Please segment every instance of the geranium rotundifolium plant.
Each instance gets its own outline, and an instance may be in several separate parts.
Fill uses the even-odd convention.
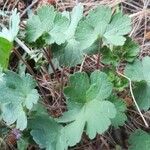
[[[128,122],[128,105],[126,101],[126,97],[135,99],[140,110],[148,111],[150,107],[150,79],[149,75],[150,61],[150,57],[145,57],[141,59],[137,59],[140,49],[139,45],[128,35],[132,29],[131,24],[131,18],[119,10],[117,11],[107,6],[99,6],[89,11],[85,16],[83,3],[78,3],[72,10],[58,11],[54,6],[48,5],[41,6],[33,12],[23,24],[25,28],[20,28],[21,17],[15,8],[9,15],[1,15],[7,18],[7,24],[1,25],[0,34],[0,116],[1,122],[5,124],[9,129],[17,128],[22,137],[17,141],[18,149],[22,148],[27,149],[29,144],[37,144],[39,148],[49,150],[67,150],[78,144],[82,141],[82,137],[86,137],[90,140],[96,139],[98,134],[101,136],[111,129],[118,129]],[[129,149],[133,150],[144,149],[149,149],[149,134],[142,130],[137,130],[130,135],[128,143]],[[53,95],[59,95],[59,93],[65,107],[58,117],[51,115],[51,106],[46,107],[42,104],[51,105],[53,102]],[[11,68],[9,62],[13,49],[17,56],[21,60],[17,63],[16,68]],[[92,60],[95,64],[94,68],[87,70],[83,67],[85,63],[89,67]],[[20,49],[16,48],[16,43],[25,51],[21,51],[22,57],[20,54]],[[57,85],[59,86],[55,94],[51,94]],[[34,69],[30,68],[29,59],[34,67]],[[44,85],[40,78],[41,74],[45,82]],[[21,65],[20,61],[23,61],[24,65],[21,71]],[[17,39],[18,33],[21,39],[20,41]],[[56,83],[52,80],[57,77]],[[43,99],[49,94],[48,99]],[[133,84],[133,92],[131,90]],[[89,65],[86,61],[90,62]]]

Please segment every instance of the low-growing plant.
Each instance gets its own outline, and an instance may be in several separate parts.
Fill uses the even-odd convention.
[[[112,125],[115,129],[123,126],[128,119],[126,115],[127,107],[123,99],[118,96],[120,91],[128,90],[129,85],[132,98],[138,101],[135,105],[141,114],[141,110],[148,110],[150,107],[150,96],[149,79],[150,73],[149,69],[150,65],[150,58],[146,57],[141,61],[136,58],[140,50],[138,44],[131,39],[128,34],[131,30],[131,20],[129,16],[125,15],[120,11],[112,11],[112,9],[106,6],[100,6],[90,11],[85,17],[84,13],[83,6],[80,2],[71,12],[67,11],[61,12],[57,11],[53,6],[46,5],[38,8],[35,14],[31,15],[27,21],[25,32],[25,36],[21,37],[27,45],[31,47],[33,51],[29,50],[24,43],[20,45],[30,57],[30,59],[34,59],[37,64],[38,62],[38,67],[42,67],[42,61],[47,64],[55,63],[48,68],[55,73],[54,66],[59,69],[62,67],[74,67],[81,64],[86,56],[92,56],[96,54],[97,70],[87,73],[81,70],[70,75],[69,80],[62,92],[66,101],[66,110],[59,118],[54,118],[47,113],[46,108],[42,106],[40,96],[36,87],[36,83],[32,76],[26,73],[20,74],[8,70],[9,58],[13,49],[13,42],[16,41],[16,44],[20,44],[21,41],[17,38],[20,20],[17,10],[12,11],[12,14],[9,19],[9,29],[3,26],[0,35],[0,63],[1,67],[0,74],[0,97],[1,119],[8,126],[12,129],[17,128],[23,133],[22,138],[17,141],[18,149],[22,147],[26,149],[30,141],[28,136],[31,136],[33,141],[37,143],[40,148],[50,150],[66,150],[70,147],[75,145],[80,142],[84,133],[91,139],[95,138],[97,134],[104,134]],[[131,144],[130,149],[134,150],[143,149],[148,150],[150,147],[150,137],[145,131],[138,131],[131,135],[129,142]],[[125,71],[125,75],[118,73],[118,68],[122,62],[126,63]],[[43,55],[45,49],[51,54],[50,58],[45,59]],[[131,80],[134,84],[133,93],[131,88]],[[99,68],[101,62],[104,68]],[[143,147],[141,140],[145,143]],[[142,134],[139,139],[138,134]],[[6,14],[2,17],[8,17]],[[135,145],[138,141],[138,146]]]

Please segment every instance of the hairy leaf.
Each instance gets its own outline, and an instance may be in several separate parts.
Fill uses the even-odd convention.
[[[120,60],[120,59],[117,53],[116,54],[116,50],[115,52],[113,48],[111,51],[111,49],[105,46],[101,49],[102,57],[102,61],[101,59],[102,63],[109,65],[117,66]]]
[[[117,47],[116,50],[117,48],[119,52],[119,49],[121,51],[120,54],[123,60],[126,60],[128,62],[133,62],[137,56],[140,50],[140,48],[138,44],[136,42],[132,41],[132,39],[128,37],[127,38],[127,39],[125,43],[122,47]]]
[[[62,65],[70,67],[74,66],[81,63],[83,59],[84,55],[83,50],[80,49],[80,43],[74,40],[75,39],[70,39],[67,44],[66,42],[65,44],[60,46],[56,45],[52,47],[52,52],[53,50],[54,57],[58,59],[60,65]]]
[[[0,37],[2,37],[6,39],[11,42],[13,42],[17,35],[19,31],[19,27],[20,19],[19,13],[17,13],[17,9],[16,9],[12,11],[12,15],[10,16],[9,23],[9,29],[8,29],[5,27],[3,27],[1,32],[0,33]]]
[[[9,26],[8,30],[5,26],[3,27],[1,32],[0,33],[0,62],[1,68],[2,66],[5,70],[8,67],[9,57],[11,53],[12,47],[13,49],[13,45],[12,43],[16,37],[19,31],[19,25],[20,21],[19,12],[18,14],[16,9],[12,11],[12,14],[9,19]]]
[[[9,58],[13,45],[12,47],[12,43],[5,39],[1,37],[0,38],[0,65],[1,67],[6,69],[8,66]]]
[[[86,101],[90,101],[94,99],[103,100],[107,98],[111,93],[112,89],[112,85],[108,80],[107,75],[105,73],[98,71],[96,71],[91,74],[90,79],[89,79],[87,74],[83,72],[83,73],[78,72],[71,76],[70,77],[69,86],[66,88],[65,88],[64,92],[66,96],[67,97],[68,97],[72,100],[73,98],[73,101],[80,101],[80,103],[85,103]],[[78,93],[78,97],[76,98],[75,94],[73,97],[74,92],[75,93]],[[85,97],[81,99],[80,97]],[[83,83],[85,84],[80,84]],[[83,88],[82,90],[80,89]]]
[[[42,116],[37,116],[37,117],[30,120],[28,128],[31,129],[31,134],[34,140],[38,145],[39,143],[40,148],[46,148],[46,150],[67,150],[66,140],[64,135],[63,132],[63,127],[56,122],[52,119],[46,115],[40,115]]]
[[[98,38],[102,38],[106,43],[111,44],[118,46],[119,45],[123,45],[126,39],[125,39],[124,35],[125,35],[130,32],[131,28],[131,19],[121,13],[120,12],[114,15],[112,15],[111,9],[108,7],[104,6],[100,6],[93,10],[89,13],[87,17],[81,21],[77,29],[75,36],[77,41],[81,42],[81,48],[85,49],[91,46]]]
[[[104,72],[96,71],[91,74],[90,79],[86,73],[76,73],[74,74],[70,77],[69,86],[65,88],[64,92],[66,97],[67,97],[68,103],[69,108],[68,106],[69,111],[65,113],[63,117],[58,121],[63,122],[71,122],[70,124],[65,127],[66,132],[64,132],[68,135],[66,136],[68,143],[68,145],[72,146],[79,142],[81,138],[84,128],[88,136],[92,139],[96,136],[96,132],[101,134],[106,131],[111,123],[110,119],[115,117],[116,113],[116,111],[115,107],[112,103],[108,101],[103,101],[111,94],[112,88],[112,84],[108,81],[107,76]]]
[[[130,147],[129,145],[129,150],[149,150],[150,148],[150,135],[144,131],[139,129],[137,130],[133,133],[131,135],[128,141],[129,141]]]
[[[16,124],[16,128],[17,128],[21,130],[24,130],[27,126],[27,118],[25,113],[21,104],[16,102],[17,103],[13,103],[3,104],[2,107],[2,117],[4,121],[5,121],[8,126],[14,123],[14,122],[18,123]]]
[[[65,33],[65,37],[63,37],[63,39],[66,38],[66,43],[64,45],[53,47],[54,58],[55,57],[57,57],[61,65],[70,66],[74,66],[82,62],[83,58],[83,53],[84,55],[83,49],[80,48],[80,42],[76,41],[74,36],[77,26],[79,22],[82,17],[83,13],[83,8],[82,4],[79,3],[78,5],[74,7],[74,8],[70,14],[69,21],[70,19],[70,23],[68,27],[68,31],[67,29]]]
[[[20,150],[26,150],[27,149],[29,144],[27,140],[23,138],[22,138],[18,140],[17,143],[17,148]]]
[[[133,62],[136,57],[138,54],[140,49],[139,48],[138,44],[137,44],[128,37],[124,45],[122,46],[115,46],[111,49],[109,49],[109,48],[105,46],[101,49],[102,57],[102,62],[105,64],[111,64],[115,66],[117,66],[120,62],[121,61]]]
[[[37,10],[37,15],[32,15],[34,16],[30,17],[27,23],[27,39],[30,43],[34,42],[38,39],[43,35],[43,37],[45,40],[47,44],[51,44],[56,42],[58,44],[64,43],[65,41],[65,35],[64,33],[67,29],[69,24],[69,20],[64,16],[62,16],[62,14],[55,11],[53,6],[51,6],[45,5],[47,6],[43,6]]]
[[[107,130],[111,123],[111,121],[110,119],[115,117],[116,113],[116,111],[115,107],[112,102],[106,101],[101,101],[94,99],[96,100],[93,100],[84,104],[76,115],[72,116],[75,117],[70,119],[74,120],[64,128],[66,129],[64,129],[67,136],[66,136],[68,143],[69,146],[73,146],[81,140],[81,137],[85,127],[85,133],[89,136],[90,139],[96,138],[95,137],[97,133],[101,134],[105,132]],[[68,111],[68,115],[71,115]]]
[[[15,73],[10,71],[8,71],[4,74],[3,79],[6,82],[0,82],[0,102],[2,105],[2,116],[7,125],[10,125],[14,123],[15,122],[17,122],[17,128],[21,129],[19,130],[23,130],[26,128],[27,124],[27,119],[25,109],[30,110],[33,106],[33,104],[36,104],[39,98],[39,95],[36,89],[35,88],[36,85],[35,82],[30,75],[22,76],[21,77]]]
[[[127,86],[128,88],[128,80],[120,76],[117,75],[119,74],[117,74],[115,69],[113,67],[110,69],[108,68],[107,70],[107,68],[103,70],[108,76],[109,81],[113,84],[113,88],[118,91],[123,91]]]
[[[125,69],[125,73],[127,77],[129,77],[132,81],[139,82],[136,85],[135,89],[134,90],[135,99],[136,99],[138,104],[140,108],[144,110],[148,110],[150,107],[150,91],[149,93],[150,89],[150,70],[149,72],[150,64],[150,57],[146,56],[148,57],[144,57],[142,61],[138,60],[137,60],[132,64],[128,64]]]
[[[68,87],[64,90],[66,97],[68,97],[72,99],[74,100],[72,101],[76,101],[80,103],[85,103],[86,101],[86,93],[90,86],[90,83],[89,78],[87,74],[83,72],[84,73],[75,73],[74,75],[70,76],[69,81],[69,87]]]
[[[111,96],[109,100],[114,104],[117,111],[117,113],[115,117],[116,118],[111,119],[112,125],[116,128],[120,127],[118,126],[123,126],[126,120],[127,120],[127,115],[126,117],[125,111],[127,110],[126,105],[123,100],[118,98],[115,96]]]

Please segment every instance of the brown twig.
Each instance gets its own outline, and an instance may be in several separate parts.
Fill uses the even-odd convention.
[[[61,72],[61,82],[60,95],[60,100],[62,100],[64,95],[63,94],[64,82],[64,66]]]
[[[25,64],[27,68],[30,73],[34,78],[37,82],[37,83],[42,95],[43,98],[44,96],[44,98],[47,102],[47,98],[46,98],[44,90],[42,89],[39,83],[36,78],[36,76],[34,72],[30,66],[29,64],[28,66],[28,64],[22,57],[19,52],[15,49],[14,48],[14,52],[19,59]]]
[[[45,48],[44,50],[43,48],[45,56],[53,71],[53,72],[55,75],[59,83],[60,83],[60,80],[55,68],[52,62],[51,57]],[[48,50],[49,50],[49,49],[48,48]]]
[[[21,18],[25,15],[27,11],[33,7],[39,0],[34,0],[22,13],[20,16]]]

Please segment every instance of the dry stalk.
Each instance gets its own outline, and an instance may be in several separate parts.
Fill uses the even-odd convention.
[[[121,76],[125,78],[129,81],[129,86],[131,95],[136,107],[138,112],[139,112],[139,114],[141,117],[146,127],[148,128],[149,126],[142,113],[135,99],[132,88],[132,84],[131,79],[121,73],[117,70],[117,73]]]

